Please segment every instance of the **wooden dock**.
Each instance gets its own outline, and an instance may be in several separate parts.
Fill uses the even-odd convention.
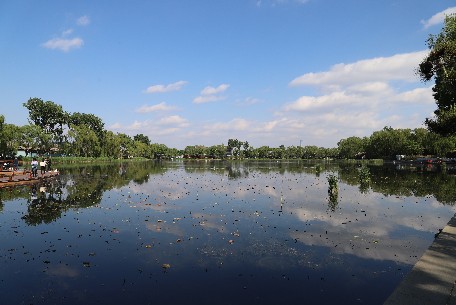
[[[22,185],[27,185],[37,183],[45,179],[49,179],[58,176],[59,172],[57,170],[51,171],[46,171],[43,175],[39,169],[36,177],[33,177],[30,170],[24,170],[22,171],[0,171],[0,188],[11,187]]]

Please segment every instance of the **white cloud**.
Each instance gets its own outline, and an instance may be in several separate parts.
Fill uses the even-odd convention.
[[[150,106],[146,105],[142,106],[136,110],[136,112],[141,113],[146,113],[160,111],[167,111],[176,109],[176,107],[168,105],[164,102],[161,102],[161,103],[154,105]]]
[[[188,126],[188,121],[184,118],[178,115],[174,115],[166,117],[165,117],[159,120],[158,121],[158,125],[175,125],[178,127],[184,127]]]
[[[85,44],[82,38],[78,37],[73,38],[69,37],[73,33],[73,29],[70,28],[62,32],[60,37],[51,39],[42,44],[42,47],[50,49],[59,50],[64,52],[68,52],[73,49],[80,48]],[[78,19],[78,25],[80,25],[79,19],[81,19],[81,22],[89,22],[88,19],[86,20],[82,17]]]
[[[88,16],[85,15],[80,17],[77,20],[77,25],[80,26],[86,26],[90,24],[90,20]]]
[[[357,102],[354,97],[347,96],[344,92],[333,92],[332,94],[317,97],[311,96],[303,96],[294,102],[287,105],[284,108],[285,111],[306,111],[325,107],[330,108],[338,106],[342,106],[347,104],[351,104]]]
[[[410,103],[429,104],[430,104],[434,105],[435,101],[433,97],[433,94],[432,87],[427,87],[425,88],[418,88],[408,91],[403,92],[397,95],[398,99],[398,100]]]
[[[193,102],[197,104],[217,101],[225,99],[227,97],[219,95],[220,94],[226,91],[230,86],[229,84],[222,84],[217,87],[208,86],[206,87],[200,92],[200,96],[197,97],[193,99]]]
[[[158,140],[157,137],[168,137],[176,141],[182,141],[181,137],[186,129],[190,124],[187,119],[184,118],[177,115],[171,115],[173,116],[164,117],[159,119],[153,120],[138,121],[136,120],[132,123],[128,125],[124,125],[119,123],[112,124],[109,129],[119,132],[128,134],[131,136],[141,133],[148,136],[152,139],[156,139],[157,143],[164,143],[169,141]],[[172,147],[178,147],[177,146],[170,146]]]
[[[147,93],[163,93],[175,91],[178,91],[182,89],[182,87],[188,83],[187,81],[180,81],[166,85],[159,84],[157,85],[153,85],[149,87],[144,91]]]
[[[303,134],[316,142],[332,140],[334,146],[340,139],[355,135],[360,136],[369,136],[373,131],[378,130],[385,126],[391,126],[395,128],[413,128],[422,127],[424,119],[434,107],[434,103],[431,86],[423,87],[415,73],[416,68],[428,52],[420,51],[384,57],[361,60],[353,63],[333,65],[329,70],[316,73],[306,73],[290,82],[290,87],[305,86],[316,88],[319,93],[312,95],[304,95],[284,105],[281,112],[275,113],[279,117],[286,117],[286,121],[273,125],[272,133],[281,134],[287,133],[296,135]]]
[[[60,50],[64,52],[67,52],[73,49],[82,47],[84,43],[82,39],[80,38],[64,39],[66,38],[54,38],[42,44],[43,47],[50,49],[55,49]]]
[[[71,35],[73,33],[73,29],[68,29],[62,32],[62,37],[65,37]]]
[[[225,91],[229,88],[230,85],[226,84],[222,84],[215,88],[210,86],[205,87],[201,92],[201,95],[213,95],[221,93]]]
[[[427,20],[422,20],[421,22],[423,25],[425,29],[435,25],[441,24],[444,22],[445,16],[451,15],[452,14],[456,14],[456,7],[451,7],[447,9],[434,15],[430,18]]]
[[[417,66],[424,58],[429,51],[419,51],[415,52],[395,55],[388,57],[380,57],[371,59],[361,60],[354,63],[346,64],[337,64],[331,67],[329,71],[313,73],[307,73],[292,80],[289,85],[292,87],[299,86],[320,86],[329,88],[335,86],[346,86],[352,84],[356,84],[370,82],[381,82],[397,80],[411,82],[416,82],[418,79],[415,73]]]
[[[246,105],[252,105],[257,104],[263,102],[260,99],[251,97],[246,97],[248,98],[245,98],[243,102],[239,103],[241,104]]]
[[[252,123],[245,119],[239,118],[235,118],[227,122],[220,122],[206,126],[205,130],[206,129],[214,131],[239,131],[248,130],[251,126]]]
[[[199,96],[193,99],[193,102],[197,104],[212,102],[213,102],[225,99],[227,97],[222,96],[210,95],[203,96],[205,95],[201,96]]]

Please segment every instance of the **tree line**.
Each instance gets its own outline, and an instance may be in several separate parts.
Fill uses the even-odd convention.
[[[411,156],[428,155],[447,156],[456,150],[456,137],[452,135],[440,135],[425,128],[409,129],[395,129],[387,126],[381,130],[373,132],[369,137],[351,137],[340,140],[335,148],[328,148],[311,145],[303,146],[283,146],[275,147],[263,146],[255,148],[246,141],[241,141],[237,139],[228,139],[227,144],[221,144],[210,146],[198,145],[188,146],[181,150],[168,147],[164,144],[154,143],[144,134],[138,134],[132,137],[123,133],[115,133],[105,129],[102,119],[92,114],[78,113],[68,113],[59,105],[51,101],[44,101],[38,98],[32,98],[22,105],[29,110],[29,124],[22,126],[4,123],[5,117],[0,114],[0,140],[1,150],[5,155],[14,156],[20,147],[28,153],[35,151],[42,155],[53,153],[61,155],[81,157],[104,157],[120,159],[138,157],[151,159],[174,158],[180,156],[198,159],[204,158],[225,159],[321,159],[328,158],[351,159],[357,158],[382,159],[394,159],[396,155],[406,155]]]

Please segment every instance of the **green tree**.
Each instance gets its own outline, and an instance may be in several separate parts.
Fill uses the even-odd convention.
[[[151,147],[143,142],[142,141],[134,140],[134,148],[133,155],[136,157],[151,158]]]
[[[129,158],[134,150],[134,141],[131,137],[126,134],[120,132],[117,136],[119,145],[120,158]]]
[[[96,133],[88,126],[84,124],[79,125],[75,125],[68,131],[68,135],[71,140],[72,138],[72,153],[77,156],[90,157],[100,157],[101,153],[100,141]]]
[[[13,124],[3,124],[3,131],[4,151],[3,151],[6,155],[11,156],[15,155],[19,146],[20,140],[20,131],[19,127]]]
[[[225,157],[226,151],[226,146],[222,144],[218,145],[214,145],[209,147],[208,150],[209,155],[214,158],[218,159],[222,159]]]
[[[143,143],[147,145],[150,145],[150,141],[149,137],[143,134],[138,134],[133,137],[134,141],[138,141]]]
[[[435,86],[432,88],[437,106],[435,113],[435,118],[427,118],[425,122],[430,131],[445,135],[456,134],[456,111],[455,107],[456,101],[456,15],[453,14],[446,17],[443,29],[438,35],[430,35],[427,41],[430,52],[426,57],[419,65],[418,72],[421,79],[426,82],[435,79]]]
[[[68,123],[70,126],[74,125],[78,126],[83,125],[87,126],[90,129],[95,132],[95,133],[100,140],[100,141],[103,139],[104,135],[104,124],[101,118],[98,117],[92,114],[88,114],[76,112],[69,115]]]
[[[339,151],[339,156],[340,158],[349,159],[353,159],[360,153],[365,152],[365,147],[367,143],[367,139],[365,138],[361,138],[354,136],[348,138],[340,140],[337,144]]]
[[[155,143],[150,145],[151,149],[151,156],[155,159],[159,159],[171,157],[169,148],[164,144],[161,144]]]
[[[272,149],[268,146],[262,146],[256,149],[256,154],[258,157],[259,158],[265,159],[266,158],[271,158],[272,154]]]
[[[20,127],[20,144],[24,149],[27,156],[31,150],[37,150],[41,148],[42,141],[46,136],[42,128],[36,125],[32,124],[28,124]],[[48,140],[43,142],[48,142],[50,139]]]
[[[121,148],[120,150],[121,144],[120,137],[119,137],[111,131],[106,131],[104,136],[103,155],[107,157],[115,158],[119,158],[121,155]]]
[[[64,127],[67,123],[68,119],[68,114],[63,110],[62,106],[56,104],[51,101],[46,101],[45,103],[42,99],[36,98],[30,98],[27,102],[22,104],[29,110],[29,122],[39,126],[47,133],[52,135],[55,141],[61,144],[63,140],[63,135]]]
[[[4,131],[4,125],[5,119],[3,115],[0,115],[0,154],[4,153],[6,150],[7,142],[5,138]]]
[[[237,157],[239,157],[241,152],[241,147],[243,144],[243,142],[238,140],[239,139],[229,139],[228,142],[228,148],[231,152],[232,156]]]

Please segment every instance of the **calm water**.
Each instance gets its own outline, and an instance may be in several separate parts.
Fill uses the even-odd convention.
[[[386,166],[369,166],[371,184],[359,186],[359,165],[319,164],[296,162],[231,163],[203,162],[126,163],[119,165],[62,168],[60,178],[38,186],[0,190],[0,304],[382,304],[432,242],[437,231],[445,226],[455,212],[456,191],[454,187],[456,178],[449,170],[442,173],[433,168],[412,168],[402,169]],[[338,175],[338,194],[335,200],[329,198],[327,176],[331,173]]]

